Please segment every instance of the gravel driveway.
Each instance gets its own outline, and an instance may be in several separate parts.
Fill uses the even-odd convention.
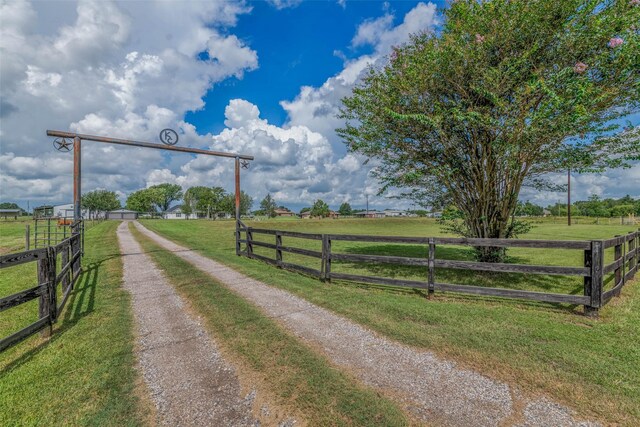
[[[197,267],[262,309],[268,316],[278,319],[288,330],[320,351],[335,364],[356,375],[360,380],[402,403],[404,408],[418,419],[430,425],[457,426],[582,426],[599,425],[591,422],[575,420],[573,411],[545,398],[529,399],[521,395],[515,388],[472,371],[458,368],[455,363],[440,359],[430,352],[409,347],[380,336],[357,324],[285,291],[272,287],[243,275],[228,267],[178,245],[154,233],[135,222],[136,228],[161,246]]]
[[[241,388],[233,367],[223,360],[218,350],[201,325],[185,311],[184,304],[163,275],[134,239],[128,228],[128,222],[124,222],[118,227],[117,232],[124,265],[124,286],[132,295],[132,304],[137,327],[138,345],[137,354],[139,365],[156,407],[160,424],[174,426],[249,426],[260,425],[252,416],[252,394],[245,398],[241,394]]]

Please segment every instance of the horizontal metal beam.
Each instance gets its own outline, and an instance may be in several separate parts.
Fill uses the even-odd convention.
[[[129,146],[151,148],[188,153],[208,155],[220,157],[235,158],[246,160],[254,160],[253,156],[231,153],[184,147],[137,141],[90,135],[54,130],[47,130],[47,136],[68,138],[72,139],[77,137],[83,140],[123,145]]]

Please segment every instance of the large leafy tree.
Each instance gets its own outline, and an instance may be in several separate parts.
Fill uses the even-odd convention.
[[[133,210],[138,212],[151,213],[156,213],[155,205],[156,199],[154,193],[148,189],[143,189],[134,192],[129,195],[127,199],[126,204],[127,209]]]
[[[328,217],[330,213],[330,211],[329,207],[327,203],[320,199],[319,199],[314,202],[314,203],[311,209],[311,216],[325,218],[323,217]]]
[[[106,212],[120,208],[121,204],[116,193],[112,191],[104,190],[94,190],[82,195],[81,202],[81,206],[89,211],[89,216],[93,217],[96,212]]]
[[[177,201],[182,199],[183,195],[181,186],[177,184],[163,183],[164,184],[155,185],[148,188],[148,190],[152,192],[155,199],[154,203],[162,212],[168,210],[172,202]]]
[[[345,202],[340,205],[339,210],[340,215],[347,216],[351,215],[352,213],[352,208],[348,202]]]
[[[272,218],[276,216],[275,208],[276,209],[277,208],[277,204],[273,198],[270,194],[267,194],[264,199],[260,202],[260,209],[263,214],[267,216]]]
[[[622,166],[640,158],[639,127],[622,130],[611,124],[639,109],[640,89],[640,8],[637,1],[621,0],[526,0],[458,0],[444,12],[445,19],[441,33],[416,34],[409,43],[394,50],[387,65],[378,69],[372,68],[350,97],[345,98],[341,116],[347,124],[338,131],[350,149],[378,159],[377,174],[385,187],[403,187],[423,205],[441,206],[452,203],[465,214],[456,230],[465,236],[487,238],[509,238],[518,231],[518,221],[513,217],[522,185],[531,184],[544,185],[544,175],[559,170],[597,171],[610,166]],[[478,252],[481,260],[500,260],[504,254],[494,247]]]
[[[253,198],[243,191],[240,191],[240,215],[248,215],[253,205]],[[235,215],[235,193],[229,193],[224,196],[222,203],[222,212],[233,215]]]
[[[206,213],[208,217],[212,218],[216,212],[224,212],[224,201],[226,194],[223,188],[219,187],[214,187],[196,186],[188,189],[184,195],[184,199],[183,212],[187,214],[194,212]]]

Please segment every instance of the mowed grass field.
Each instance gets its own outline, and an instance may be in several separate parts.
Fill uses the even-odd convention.
[[[235,255],[233,221],[188,221],[144,220],[145,226],[181,244],[233,267],[249,276],[296,294],[408,345],[431,350],[443,357],[496,378],[518,385],[524,392],[535,395],[544,393],[586,414],[612,424],[638,425],[640,421],[640,292],[636,281],[626,286],[621,296],[600,311],[600,319],[590,319],[580,315],[581,307],[472,297],[437,292],[435,298],[426,300],[422,291],[404,290],[334,281],[330,284]],[[276,220],[248,223],[255,227],[318,233],[423,236],[443,235],[435,221],[422,219],[348,220]],[[578,294],[582,292],[582,280],[570,277],[469,273],[443,270],[436,272],[437,280],[446,282]],[[538,224],[525,238],[564,240],[604,239],[632,231],[633,226]],[[513,249],[509,253],[512,262],[546,265],[582,265],[582,251]],[[426,248],[415,245],[384,245],[334,241],[333,250],[337,252],[426,256]],[[334,270],[390,277],[426,278],[426,271],[369,264],[350,264],[334,265]],[[462,247],[438,247],[437,257],[451,259],[472,259],[470,249]],[[284,253],[284,260],[319,268],[319,260]],[[284,237],[282,244],[319,250],[319,243]],[[261,236],[260,240],[273,243],[274,236]],[[265,249],[263,254],[274,257],[273,250]],[[607,260],[612,259],[612,251],[607,251]]]
[[[128,294],[121,289],[122,267],[115,232],[118,222],[104,222],[86,232],[86,255],[83,261],[83,271],[51,335],[47,340],[36,334],[0,354],[0,425],[144,425],[152,412],[146,400],[141,397],[139,379],[134,367],[132,320]],[[4,297],[37,284],[36,262],[0,270],[0,297]],[[4,337],[37,320],[38,302],[34,301],[0,312],[0,336]],[[3,254],[24,250],[24,224],[2,222],[0,226],[0,247]]]

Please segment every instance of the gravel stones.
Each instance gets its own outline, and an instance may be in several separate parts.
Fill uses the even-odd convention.
[[[201,325],[185,311],[183,302],[151,259],[145,254],[128,229],[128,222],[123,222],[117,229],[124,266],[124,286],[131,294],[138,335],[137,355],[140,369],[156,406],[160,424],[175,426],[256,426],[260,423],[251,415],[255,392],[242,396],[239,382],[233,367],[223,360],[217,348]]]
[[[275,318],[291,332],[323,353],[333,363],[353,374],[365,383],[385,393],[399,402],[418,419],[427,424],[449,426],[496,426],[500,425],[545,426],[593,426],[598,424],[576,420],[572,411],[545,398],[527,399],[507,384],[494,380],[470,370],[459,368],[455,363],[441,359],[430,352],[408,347],[381,336],[351,321],[285,291],[272,287],[243,275],[228,267],[178,245],[148,230],[136,222],[135,226],[144,234],[166,249],[171,251],[259,307],[269,316]]]

